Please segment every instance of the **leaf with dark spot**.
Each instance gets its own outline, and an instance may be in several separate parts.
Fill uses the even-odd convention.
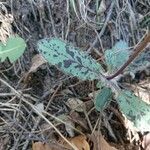
[[[59,68],[63,67],[62,66],[62,62],[59,62],[58,65]]]
[[[66,44],[66,51],[73,59],[74,57],[74,52],[71,51],[68,44],[67,46]]]
[[[133,122],[135,127],[141,131],[150,131],[150,126],[149,122],[150,118],[150,105],[143,101],[138,97],[134,95],[134,94],[129,91],[122,90],[124,91],[121,91],[117,98],[117,102],[118,102],[120,109],[122,112],[127,118],[128,119]]]
[[[55,54],[52,56],[57,57],[59,56]],[[50,54],[49,53],[49,55],[50,55]]]
[[[73,62],[72,60],[65,60],[63,61],[64,65],[65,68],[69,68],[70,66]]]
[[[42,54],[47,61],[51,63],[50,64],[56,65],[63,71],[71,75],[79,77],[79,78],[84,80],[88,79],[92,80],[95,79],[99,79],[101,75],[102,72],[103,74],[103,69],[99,63],[98,63],[87,54],[78,49],[73,47],[72,45],[67,43],[67,44],[63,41],[59,39],[55,38],[50,40],[46,39],[40,40],[38,43],[38,49]]]
[[[76,55],[76,59],[82,64],[81,58],[77,56]]]

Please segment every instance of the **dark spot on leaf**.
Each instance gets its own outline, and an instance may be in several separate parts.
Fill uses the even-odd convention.
[[[53,57],[58,57],[58,55],[54,54]],[[49,53],[49,55],[50,55],[50,54]]]
[[[85,75],[90,71],[88,70],[84,72]]]
[[[82,69],[82,67],[79,63],[78,65],[74,66],[75,68]]]
[[[129,99],[126,99],[126,101],[128,104],[129,106],[131,102],[130,103]]]
[[[60,68],[62,67],[62,63],[60,61],[57,66]]]
[[[41,44],[44,44],[43,40],[42,42],[41,40]]]
[[[141,116],[142,116],[146,115],[144,111],[140,111]]]
[[[137,120],[141,120],[141,115],[139,113],[137,116]]]
[[[43,50],[43,54],[46,54],[48,52],[44,51]]]
[[[73,48],[77,51],[79,51],[78,48]]]
[[[69,45],[65,45],[67,46],[64,48],[66,48],[66,52],[73,58],[74,58],[74,52],[71,51]]]
[[[131,110],[130,110],[128,115],[132,121],[135,121],[136,120],[136,116],[135,116],[133,111]]]
[[[150,112],[150,109],[146,109],[147,112]]]
[[[65,68],[69,68],[70,66],[73,62],[72,60],[64,60],[64,66]]]
[[[77,60],[81,63],[79,64],[82,64],[81,58],[78,56],[76,56]]]

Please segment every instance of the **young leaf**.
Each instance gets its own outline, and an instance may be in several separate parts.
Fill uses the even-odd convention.
[[[127,43],[121,40],[120,41],[116,43],[114,47],[111,49],[106,50],[104,54],[106,63],[108,67],[108,71],[111,73],[117,70],[128,60],[129,56],[128,46]]]
[[[143,131],[150,131],[150,105],[146,103],[129,91],[124,91],[126,90],[122,91],[121,92],[117,98],[117,101],[122,112],[127,118],[128,119],[134,123],[134,125],[138,130]]]
[[[4,44],[0,42],[0,62],[6,61],[5,60],[6,58],[10,58],[9,59],[11,63],[17,60],[23,53],[26,47],[26,43],[25,42],[22,38],[13,36],[9,38],[5,46]]]
[[[104,87],[97,95],[95,99],[95,108],[99,111],[103,111],[108,105],[110,101],[112,96],[112,92],[110,88]]]
[[[55,38],[56,39],[50,39],[52,40],[46,39],[40,40],[38,43],[38,49],[49,63],[50,63],[53,65],[57,65],[58,68],[71,75],[76,76],[83,80],[87,79],[91,80],[100,78],[99,77],[100,73],[103,69],[99,63],[98,63],[88,55],[76,48],[69,44],[67,44],[63,41],[59,39]]]

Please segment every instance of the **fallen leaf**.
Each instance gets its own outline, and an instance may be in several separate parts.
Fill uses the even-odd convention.
[[[52,150],[48,144],[40,142],[36,142],[32,144],[32,150]]]
[[[40,142],[36,142],[32,144],[32,150],[59,150],[72,149],[72,147],[62,139],[60,140],[59,140],[58,144],[51,144],[51,145],[49,144]],[[86,142],[86,137],[82,135],[77,136],[72,138],[67,138],[68,141],[75,146],[76,146],[78,150],[90,150],[90,147],[87,141]]]
[[[78,148],[78,150],[90,150],[90,147],[87,141],[86,142],[86,137],[84,135],[80,135],[72,138],[67,138],[67,140]],[[60,141],[61,145],[62,144],[67,148],[71,148],[69,144],[68,146],[68,142],[67,144],[63,139],[61,140]]]
[[[42,56],[41,54],[39,54],[35,55],[32,59],[32,64],[29,70],[25,75],[24,79],[24,83],[26,83],[30,82],[30,77],[31,73],[36,72],[36,71],[39,67],[45,63],[46,63],[46,61]]]
[[[88,136],[88,137],[91,143],[92,142],[93,143],[93,147],[92,150],[117,150],[117,149],[109,145],[102,135],[100,135],[102,134],[98,132],[94,132],[93,134]]]
[[[75,98],[69,98],[66,103],[66,104],[70,109],[75,110],[78,112],[83,112],[83,110],[82,106],[83,102],[79,99]]]
[[[71,112],[69,115],[69,117],[72,121],[76,123],[82,127],[87,130],[89,129],[87,125],[87,123],[85,119],[86,118],[80,117],[82,116],[78,114],[80,113],[75,112]]]
[[[42,56],[41,54],[39,54],[35,55],[32,59],[32,65],[28,73],[35,72],[37,69],[38,68],[43,64],[47,62],[46,61]]]
[[[86,137],[82,135],[79,135],[79,136],[69,139],[69,141],[73,144],[80,150],[90,150],[90,147],[87,141],[86,142]]]
[[[55,143],[51,144],[39,142],[36,142],[32,144],[32,150],[62,150],[62,147]],[[66,150],[64,147],[63,150]]]
[[[66,119],[65,121],[66,125],[65,123],[65,128],[70,137],[74,137],[74,129],[72,127],[74,127],[75,126],[73,122],[69,119]],[[73,126],[71,127],[69,126]]]
[[[88,135],[87,137],[83,135],[79,135],[75,137],[71,138],[67,138],[67,140],[79,150],[91,150],[89,149],[96,150],[118,150],[107,143],[107,142],[99,132],[95,132],[91,135]],[[48,144],[40,142],[33,143],[32,146],[32,150],[61,150],[72,149],[72,148],[65,140],[61,138],[58,142],[59,143],[53,144]],[[89,143],[92,143],[92,146],[90,147]],[[87,142],[87,138],[88,136],[88,140]]]

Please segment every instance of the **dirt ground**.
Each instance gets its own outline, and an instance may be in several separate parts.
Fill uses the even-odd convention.
[[[5,16],[0,19],[0,30],[3,22],[7,23],[7,27],[4,32],[0,31],[4,35],[8,37],[12,34],[17,34],[26,40],[27,46],[26,50],[22,57],[16,62],[12,64],[7,60],[0,64],[0,78],[8,84],[7,85],[0,82],[0,110],[0,150],[27,150],[32,148],[32,142],[42,141],[48,143],[56,142],[60,135],[40,116],[34,112],[34,110],[25,103],[16,95],[16,91],[20,93],[25,99],[35,106],[39,107],[43,107],[46,112],[45,117],[66,137],[71,137],[71,134],[68,130],[66,123],[70,124],[76,129],[85,134],[91,134],[93,130],[101,131],[102,135],[109,144],[121,150],[137,150],[142,149],[141,144],[143,133],[136,132],[128,128],[115,100],[106,108],[102,114],[94,109],[93,99],[90,95],[98,90],[96,85],[98,81],[82,81],[75,77],[68,76],[50,64],[46,63],[39,67],[33,72],[29,72],[32,62],[33,57],[38,54],[37,47],[38,40],[45,38],[59,37],[88,53],[96,60],[104,64],[103,52],[113,46],[115,42],[121,39],[126,41],[130,45],[131,49],[139,42],[147,31],[149,24],[142,24],[140,19],[150,13],[150,4],[149,0],[101,0],[75,0],[75,6],[71,4],[73,0],[0,0],[0,15]],[[120,81],[120,87],[131,89],[138,93],[146,89],[148,97],[150,88],[150,77],[149,68],[142,68],[135,73],[135,78],[133,79],[128,75],[124,75]],[[69,99],[80,100],[84,105],[84,109],[80,110],[74,110],[68,103]],[[74,136],[80,135],[78,131],[72,129]],[[3,105],[8,102],[12,104],[11,106]],[[57,118],[63,120],[63,122],[58,121]],[[0,37],[1,42],[4,38]],[[150,47],[147,47],[148,52]]]

